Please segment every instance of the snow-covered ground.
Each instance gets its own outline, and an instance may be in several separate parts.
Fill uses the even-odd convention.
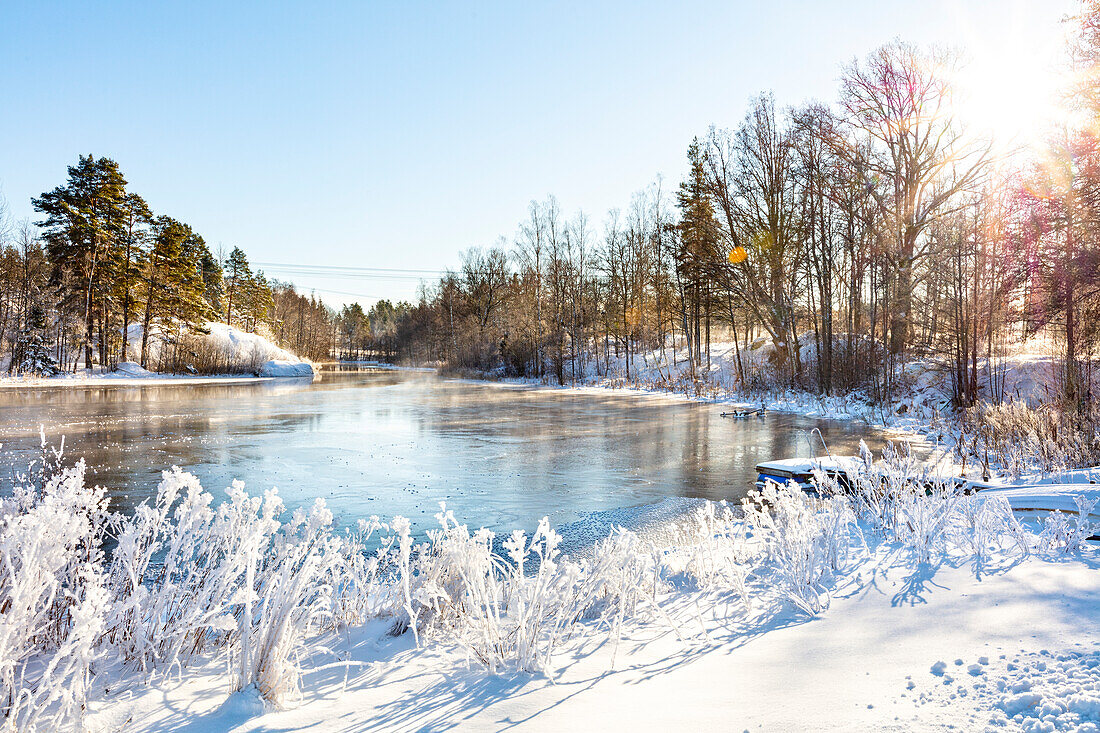
[[[736,599],[713,593],[685,593],[667,602],[668,622],[643,624],[628,629],[618,645],[601,634],[576,639],[561,651],[555,676],[508,673],[494,675],[467,661],[461,648],[416,648],[410,636],[391,638],[386,622],[376,622],[330,639],[331,654],[317,655],[318,671],[305,674],[303,701],[286,711],[272,711],[248,692],[229,696],[221,669],[140,689],[118,688],[111,703],[97,705],[87,730],[112,730],[113,725],[129,719],[127,730],[247,731],[592,730],[760,730],[767,731],[1058,730],[1095,731],[1100,715],[1100,556],[1090,553],[1057,561],[1037,557],[978,573],[971,565],[946,563],[915,569],[886,551],[857,568],[825,614],[813,619],[764,603],[745,613]]]
[[[194,476],[167,471],[157,501],[120,524],[114,559],[95,567],[65,561],[83,557],[88,518],[101,510],[102,492],[83,487],[80,467],[55,476],[40,495],[32,491],[0,506],[0,544],[17,573],[0,566],[0,589],[10,588],[9,637],[0,637],[0,684],[12,685],[10,672],[57,662],[59,689],[88,691],[68,707],[74,724],[87,731],[490,730],[632,729],[647,730],[1097,730],[1100,723],[1100,554],[1094,496],[1084,491],[1075,511],[1021,524],[1004,494],[961,495],[952,484],[914,479],[902,454],[873,464],[864,450],[863,469],[849,475],[849,492],[824,475],[824,499],[770,482],[735,509],[708,502],[643,510],[631,530],[613,529],[578,559],[559,555],[560,537],[544,522],[532,538],[516,532],[498,546],[486,531],[471,532],[443,508],[426,545],[415,544],[402,517],[383,527],[367,521],[354,536],[335,535],[323,501],[283,524],[277,494],[251,499],[236,485],[216,512]],[[68,576],[76,586],[73,629],[35,656],[19,640],[52,616],[34,593]],[[31,692],[21,720],[49,720],[50,701]],[[364,554],[375,531],[382,533],[377,552]],[[55,531],[70,544],[50,545]],[[164,548],[163,566],[149,563]]]

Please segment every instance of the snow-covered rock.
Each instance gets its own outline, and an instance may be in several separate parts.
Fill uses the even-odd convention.
[[[121,377],[143,377],[154,376],[154,373],[142,367],[136,362],[127,361],[119,362],[116,367],[115,373]]]
[[[276,359],[264,362],[260,367],[258,371],[259,376],[264,377],[312,377],[316,374],[313,365],[308,362],[301,361],[280,360]]]

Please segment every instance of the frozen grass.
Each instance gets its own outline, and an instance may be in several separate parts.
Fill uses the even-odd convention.
[[[1073,515],[1053,514],[1037,536],[1021,527],[1004,500],[982,500],[924,474],[908,455],[888,449],[882,462],[866,461],[847,475],[848,491],[833,479],[820,475],[822,497],[808,496],[792,485],[769,484],[736,507],[706,502],[676,524],[670,543],[659,545],[621,527],[599,542],[584,560],[560,555],[560,538],[544,519],[531,536],[517,530],[498,545],[487,529],[471,531],[443,506],[435,529],[421,542],[411,535],[407,519],[362,521],[354,532],[336,533],[323,500],[288,517],[275,491],[252,497],[236,482],[219,505],[192,475],[175,468],[164,473],[155,499],[128,517],[112,515],[102,489],[86,487],[83,463],[65,470],[55,465],[23,481],[13,497],[0,503],[0,707],[5,731],[79,727],[91,679],[98,668],[131,677],[181,676],[197,660],[223,659],[230,690],[254,689],[272,707],[290,706],[299,698],[303,663],[331,631],[387,619],[393,635],[410,634],[421,647],[442,644],[465,649],[469,660],[495,674],[535,673],[555,677],[555,652],[566,640],[596,635],[616,646],[630,623],[663,623],[680,635],[668,612],[680,589],[700,590],[727,614],[743,614],[774,602],[802,616],[821,614],[839,588],[876,547],[889,547],[914,568],[938,562],[973,562],[976,568],[1031,553],[1074,554],[1096,530],[1084,505]],[[108,558],[101,549],[110,537],[117,543]]]
[[[1072,406],[1045,405],[1031,406],[1020,400],[996,405],[980,404],[963,413],[955,449],[962,460],[1001,468],[1014,477],[1033,471],[1053,473],[1100,463],[1100,417],[1093,408],[1081,411]]]

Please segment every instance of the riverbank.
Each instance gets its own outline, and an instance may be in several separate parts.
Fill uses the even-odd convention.
[[[1100,711],[1100,643],[1095,636],[1100,588],[1097,553],[1062,560],[1033,558],[987,573],[941,563],[914,571],[886,553],[859,568],[825,614],[811,620],[764,605],[749,614],[726,613],[737,604],[731,598],[692,592],[664,601],[670,622],[629,627],[618,644],[602,637],[577,639],[561,651],[555,676],[504,673],[493,676],[471,662],[459,646],[417,649],[409,637],[389,638],[387,623],[377,622],[330,639],[331,652],[313,659],[319,671],[305,674],[301,701],[279,712],[247,693],[228,695],[224,678],[213,668],[147,689],[117,689],[113,703],[94,706],[87,730],[107,732],[125,719],[128,731],[184,730],[193,732],[282,730],[341,731],[499,730],[546,731],[575,729],[657,731],[684,730],[840,731],[1041,730],[1095,731]]]
[[[203,368],[196,369],[191,362],[174,368],[186,366],[185,373],[150,371],[134,361],[121,361],[111,369],[93,367],[74,372],[63,371],[51,376],[0,375],[0,388],[12,389],[97,384],[120,386],[137,386],[160,383],[179,385],[194,384],[229,384],[261,378],[311,378],[319,374],[315,364],[280,347],[261,334],[245,331],[227,324],[210,321],[205,323],[202,330],[188,336],[197,340],[191,345],[203,352],[192,351],[193,360]],[[161,363],[160,355],[171,347],[164,334],[156,334],[150,340],[148,365]],[[141,324],[132,324],[127,335],[130,354],[143,354]],[[7,364],[0,360],[0,368],[7,372]]]
[[[267,374],[253,375],[228,374],[218,375],[194,375],[166,374],[151,372],[137,373],[126,369],[110,372],[87,371],[48,377],[0,377],[0,389],[24,389],[102,387],[126,387],[168,385],[180,386],[222,384],[241,384],[280,379],[315,379],[320,375],[310,367],[308,371],[290,364],[286,370],[274,366]]]
[[[770,512],[747,511],[743,519],[710,504],[683,525],[677,540],[661,545],[636,545],[630,537],[596,554],[584,570],[572,571],[568,560],[509,581],[543,619],[527,628],[510,601],[478,626],[473,590],[479,586],[464,549],[477,540],[452,523],[428,554],[437,565],[421,566],[420,577],[433,577],[450,563],[465,568],[459,588],[436,589],[440,619],[395,636],[396,622],[426,600],[422,579],[392,613],[312,639],[301,659],[299,685],[277,704],[262,700],[254,686],[233,693],[222,656],[194,660],[184,674],[152,683],[104,675],[82,723],[86,731],[188,730],[192,733],[305,729],[316,731],[559,730],[577,726],[603,730],[1019,730],[1095,731],[1100,723],[1100,644],[1094,633],[1100,614],[1100,553],[1094,543],[1081,543],[1043,528],[1011,528],[1005,505],[920,495],[900,522],[877,523],[839,498],[820,505],[796,492],[764,492]],[[610,607],[598,605],[561,628],[554,620],[563,598],[555,576],[592,591],[585,578],[619,578],[605,589]],[[501,637],[500,657],[488,670],[481,634],[493,633],[494,623],[530,638]],[[928,506],[939,519],[939,531],[929,536],[913,525]]]

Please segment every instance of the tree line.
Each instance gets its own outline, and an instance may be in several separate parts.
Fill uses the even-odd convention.
[[[117,162],[88,154],[69,167],[65,183],[32,199],[41,220],[0,228],[0,362],[7,361],[7,372],[48,374],[85,367],[112,368],[121,362],[136,361],[146,368],[202,370],[201,355],[188,346],[188,338],[204,333],[207,321],[219,321],[270,337],[300,355],[321,359],[332,351],[334,313],[315,297],[299,294],[293,286],[268,279],[262,271],[253,271],[244,252],[236,246],[226,257],[217,256],[193,227],[168,215],[154,213],[141,195],[130,190]]]
[[[1039,155],[995,154],[991,141],[967,131],[953,109],[953,53],[894,42],[845,67],[836,104],[809,103],[783,109],[766,93],[752,100],[745,118],[731,129],[711,128],[688,146],[688,174],[674,191],[657,181],[595,227],[583,213],[565,214],[553,197],[533,203],[513,238],[462,253],[462,265],[423,289],[417,301],[366,314],[357,306],[344,310],[341,322],[371,325],[341,330],[345,350],[357,341],[393,358],[569,383],[591,373],[636,379],[640,367],[671,382],[681,373],[703,383],[712,369],[711,344],[731,341],[736,379],[741,387],[788,386],[829,394],[859,388],[881,401],[891,397],[912,358],[931,357],[948,372],[956,406],[1005,398],[1003,364],[1010,345],[1040,332],[1053,338],[1062,367],[1057,380],[1064,399],[1080,404],[1092,400],[1092,361],[1100,338],[1100,140],[1100,91],[1091,75],[1069,92],[1069,103],[1084,123],[1053,133]],[[1083,68],[1100,63],[1100,16],[1094,3],[1082,18],[1072,58]],[[741,358],[765,343],[769,361]]]

